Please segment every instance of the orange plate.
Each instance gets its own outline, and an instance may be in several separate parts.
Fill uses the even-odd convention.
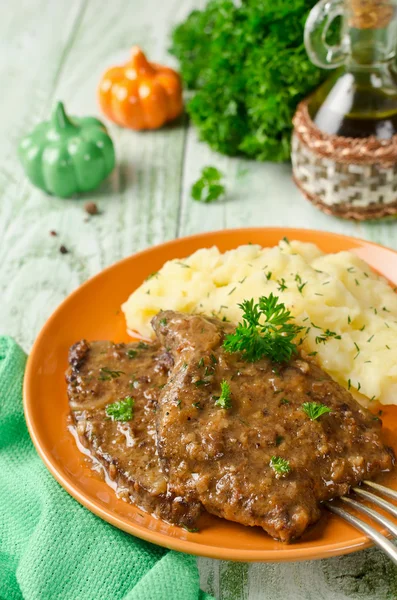
[[[68,297],[49,319],[36,340],[28,361],[24,385],[24,406],[27,423],[33,441],[41,457],[52,474],[71,495],[87,508],[116,527],[146,540],[176,550],[221,559],[248,561],[285,561],[315,559],[348,553],[370,546],[368,538],[335,516],[325,512],[321,521],[296,543],[287,545],[274,541],[259,528],[246,527],[207,515],[202,517],[199,533],[191,533],[151,517],[138,508],[119,499],[103,480],[90,470],[88,462],[78,450],[74,440],[67,430],[68,406],[64,376],[69,346],[79,339],[129,341],[120,306],[151,272],[158,271],[166,260],[185,257],[200,248],[217,245],[222,252],[250,242],[268,246],[275,246],[282,237],[315,243],[325,252],[352,250],[391,281],[397,285],[397,253],[390,250],[362,240],[330,233],[297,229],[262,228],[231,230],[207,233],[173,241],[149,249],[116,263],[88,281]],[[397,431],[397,407],[385,407],[383,419],[387,441],[397,450],[397,437],[391,434]],[[386,483],[397,489],[397,473],[386,477]]]

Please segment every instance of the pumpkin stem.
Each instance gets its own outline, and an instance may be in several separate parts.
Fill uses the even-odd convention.
[[[65,129],[69,127],[74,127],[74,125],[66,113],[64,106],[62,102],[57,102],[52,114],[52,125],[56,130],[60,130]]]
[[[133,46],[131,53],[131,62],[135,70],[139,73],[155,74],[155,70],[147,59],[143,51],[137,46]]]

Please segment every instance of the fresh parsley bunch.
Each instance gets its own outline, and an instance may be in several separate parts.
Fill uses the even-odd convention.
[[[298,103],[324,80],[325,73],[312,65],[307,56],[303,42],[303,30],[307,15],[315,0],[247,0],[236,3],[230,0],[211,0],[203,11],[195,10],[173,31],[171,53],[178,58],[183,79],[187,87],[196,91],[187,108],[193,122],[197,126],[200,137],[218,151],[230,155],[243,154],[260,160],[281,161],[289,159],[290,151],[291,121]]]

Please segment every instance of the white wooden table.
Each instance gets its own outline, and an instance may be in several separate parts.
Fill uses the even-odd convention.
[[[99,76],[105,67],[127,57],[131,45],[138,44],[156,61],[174,63],[167,54],[170,28],[201,3],[188,0],[22,0],[18,3],[0,2],[0,75],[2,98],[0,117],[0,281],[1,295],[0,332],[12,335],[28,352],[35,337],[49,315],[64,298],[82,282],[108,265],[140,249],[177,237],[202,231],[244,226],[275,225],[323,229],[362,237],[397,248],[396,223],[358,224],[338,220],[320,213],[304,200],[291,181],[290,166],[233,159],[212,153],[208,147],[198,142],[195,131],[186,122],[155,132],[136,133],[110,126],[117,153],[118,167],[101,189],[83,199],[63,200],[48,197],[32,187],[25,179],[16,157],[16,147],[19,140],[36,122],[47,117],[54,102],[61,98],[72,114],[98,114],[95,92]],[[198,560],[203,588],[223,600],[351,600],[391,600],[397,598],[397,568],[374,549],[339,558],[296,564],[258,564],[230,563],[204,559]],[[214,164],[226,174],[227,199],[211,206],[191,201],[190,188],[202,166]],[[82,206],[86,200],[94,200],[104,214],[87,220]],[[59,253],[61,243],[69,249],[68,255]],[[49,236],[50,230],[58,231],[58,237]]]

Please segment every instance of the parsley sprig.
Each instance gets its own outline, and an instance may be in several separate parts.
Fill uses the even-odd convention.
[[[222,174],[218,169],[212,166],[207,166],[202,169],[201,176],[193,185],[191,189],[191,195],[194,200],[205,203],[210,203],[216,200],[225,193],[225,187],[221,182]]]
[[[243,301],[239,306],[243,312],[243,320],[237,326],[235,332],[226,336],[223,346],[227,352],[241,352],[245,361],[254,362],[264,357],[268,357],[272,361],[281,363],[289,361],[293,354],[297,354],[297,348],[293,340],[303,328],[291,322],[292,316],[290,312],[278,298],[271,293],[268,297],[262,296],[256,304],[253,299]]]
[[[111,420],[116,421],[120,421],[124,422],[129,421],[133,418],[134,400],[130,395],[125,398],[110,404],[106,406],[106,414]]]
[[[302,406],[303,411],[306,413],[309,418],[313,421],[317,419],[324,414],[331,412],[331,409],[327,406],[323,404],[314,402],[305,402]]]
[[[231,392],[229,383],[225,380],[222,380],[221,384],[221,394],[219,397],[215,397],[216,400],[215,403],[216,406],[219,406],[224,409],[229,409],[232,407]]]
[[[270,462],[270,466],[275,472],[277,476],[281,477],[289,473],[291,469],[289,462],[289,461],[278,456],[272,456]]]

